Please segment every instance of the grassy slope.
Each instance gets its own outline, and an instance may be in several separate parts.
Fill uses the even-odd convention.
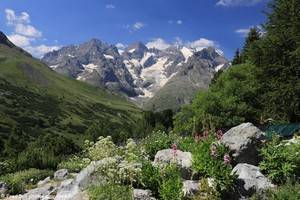
[[[10,48],[6,45],[0,44],[0,138],[5,139],[12,130],[16,127],[21,128],[25,135],[33,138],[41,132],[53,132],[66,135],[78,142],[78,139],[83,138],[82,134],[86,128],[92,124],[95,120],[110,119],[112,123],[115,123],[121,126],[125,124],[128,126],[134,125],[141,116],[141,111],[134,105],[128,102],[124,99],[101,89],[88,85],[88,84],[67,78],[54,72],[38,60],[34,59],[14,48]]]

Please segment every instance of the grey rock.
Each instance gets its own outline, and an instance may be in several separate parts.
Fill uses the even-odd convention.
[[[63,181],[59,187],[57,194],[55,198],[55,200],[81,200],[82,194],[82,193],[79,187],[74,181],[74,179],[70,179]]]
[[[53,199],[52,195],[54,195],[57,190],[57,188],[51,185],[44,185],[44,186],[33,189],[28,191],[27,193],[23,195],[21,199],[24,200],[48,200]]]
[[[67,178],[69,174],[67,169],[61,169],[57,171],[54,173],[54,179],[61,180],[66,179]]]
[[[3,196],[5,196],[7,194],[8,188],[6,183],[2,182],[0,182],[0,197]]]
[[[249,164],[243,163],[241,163],[234,167],[234,168],[231,173],[232,175],[235,174],[238,176],[236,184],[239,191],[239,192],[242,196],[241,198],[249,197],[255,193],[262,193],[268,189],[277,187],[275,185],[271,183],[271,181],[263,175],[258,167]]]
[[[200,191],[200,181],[188,180],[184,180],[183,182],[183,186],[182,190],[183,192],[184,198],[193,198],[196,194],[196,193]]]
[[[246,163],[256,165],[259,161],[259,152],[258,154],[259,147],[262,141],[265,137],[265,133],[263,132],[252,124],[250,123],[244,123],[231,129],[224,134],[220,141],[224,144],[229,147],[229,148],[233,153],[234,160],[238,163]]]
[[[180,169],[182,174],[182,177],[187,179],[191,178],[192,174],[192,154],[189,152],[183,152],[179,150],[176,150],[176,154],[173,153],[175,152],[171,149],[164,149],[166,150],[161,150],[156,153],[155,158],[153,164],[156,166],[163,167],[167,165],[168,164],[173,163],[177,165]]]
[[[152,192],[149,190],[135,189],[134,188],[133,193],[134,200],[155,200],[154,196],[153,198],[152,196]]]
[[[50,179],[52,178],[49,177],[45,178],[45,179],[38,182],[37,185],[40,186],[44,185],[50,182],[52,180]]]

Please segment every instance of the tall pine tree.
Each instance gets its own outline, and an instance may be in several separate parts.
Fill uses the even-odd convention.
[[[254,43],[260,39],[260,30],[256,27],[252,27],[249,32],[246,38],[244,46],[240,55],[240,59],[242,63],[245,63],[249,58],[249,52],[251,48],[256,44]]]
[[[260,100],[264,111],[265,117],[270,117],[275,119],[293,122],[300,121],[300,0],[274,0],[269,5],[270,10],[267,14],[268,18],[267,23],[263,26],[266,31],[263,37],[253,46],[248,51],[249,58],[257,67],[257,77],[261,86],[260,92],[261,96]]]
[[[232,65],[237,65],[242,63],[241,60],[240,52],[238,48],[235,53],[235,55],[232,61]]]

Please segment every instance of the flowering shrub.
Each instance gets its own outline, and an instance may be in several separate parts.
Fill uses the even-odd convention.
[[[232,166],[230,165],[231,159],[229,154],[229,150],[223,145],[219,144],[217,141],[218,134],[211,133],[209,134],[206,132],[202,138],[201,136],[201,140],[194,140],[194,138],[190,137],[185,138],[179,142],[179,148],[184,151],[188,151],[192,153],[193,157],[193,164],[192,166],[195,173],[199,173],[205,177],[210,177],[215,179],[216,185],[218,191],[223,192],[230,190],[234,180],[234,176],[231,176],[230,174],[232,170]]]
[[[177,140],[177,136],[172,134],[173,133],[168,134],[164,132],[160,131],[155,131],[157,132],[154,132],[150,135],[145,138],[142,142],[142,148],[149,157],[149,159],[153,160],[155,155],[159,150],[166,149],[170,148],[173,143]]]
[[[105,138],[102,136],[101,135],[96,143],[94,143],[86,141],[87,151],[87,156],[93,161],[101,160],[101,159],[105,158],[112,157],[118,154],[118,148],[113,142],[111,136],[108,136]]]
[[[87,153],[93,159],[97,158],[98,159],[102,158],[103,163],[97,167],[97,172],[100,176],[105,178],[107,182],[114,184],[126,183],[130,183],[132,186],[136,182],[138,177],[141,172],[142,167],[141,162],[142,156],[141,156],[136,144],[132,139],[129,139],[125,147],[118,147],[112,142],[111,138],[107,137],[108,138],[102,138],[92,146],[88,148]],[[100,144],[104,146],[101,148]]]

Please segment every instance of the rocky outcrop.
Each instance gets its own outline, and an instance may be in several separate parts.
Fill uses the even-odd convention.
[[[69,174],[67,169],[61,169],[57,171],[54,173],[54,179],[61,180],[63,180],[67,178]]]
[[[44,200],[53,199],[54,196],[57,190],[57,188],[49,184],[30,190],[24,195],[23,195],[22,199],[27,200],[39,200],[43,199]]]
[[[259,159],[259,155],[258,150],[262,140],[265,138],[265,133],[263,132],[252,124],[250,123],[244,123],[231,129],[224,134],[220,141],[224,144],[229,147],[229,148],[233,153],[233,157],[236,163],[246,163],[255,165],[258,163]]]
[[[173,163],[177,165],[180,169],[182,173],[182,177],[186,179],[190,179],[192,175],[192,154],[189,152],[183,152],[179,150],[173,151],[175,150],[169,149],[164,149],[166,150],[162,150],[158,151],[156,155],[153,163],[155,166],[159,166],[162,167],[168,164]]]
[[[155,200],[154,196],[153,198],[152,196],[152,192],[150,190],[134,189],[133,192],[133,196],[134,200]]]
[[[239,192],[242,196],[243,197],[248,197],[254,194],[255,193],[261,193],[267,190],[268,189],[273,188],[276,186],[272,184],[270,180],[263,175],[258,167],[248,164],[244,163],[243,164],[239,164],[235,166],[231,173],[232,175],[234,174],[238,175],[236,183]]]

